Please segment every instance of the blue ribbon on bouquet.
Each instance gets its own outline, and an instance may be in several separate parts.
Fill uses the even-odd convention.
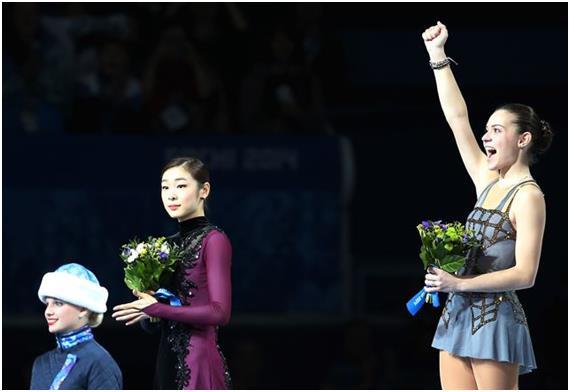
[[[409,300],[406,304],[407,309],[412,316],[415,316],[418,311],[422,308],[425,303],[431,303],[434,308],[440,307],[439,297],[437,292],[431,293],[427,293],[423,287],[416,295]]]
[[[181,300],[168,290],[164,288],[159,288],[155,293],[155,297],[163,299],[169,300],[171,306],[180,306],[182,305]]]

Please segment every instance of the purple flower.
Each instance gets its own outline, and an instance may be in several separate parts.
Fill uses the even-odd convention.
[[[444,224],[442,225],[441,226],[444,231],[446,231],[448,227],[446,227],[448,226]]]
[[[168,254],[164,252],[160,251],[162,252],[159,252],[159,258],[162,260],[164,260],[168,258]]]
[[[423,228],[425,229],[429,229],[430,226],[429,221],[422,221]]]
[[[127,247],[126,246],[123,250],[122,255],[125,257],[129,256],[131,253],[131,249]]]

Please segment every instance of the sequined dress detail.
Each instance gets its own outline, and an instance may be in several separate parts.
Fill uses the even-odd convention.
[[[229,321],[231,309],[231,279],[230,275],[231,255],[231,245],[226,235],[218,228],[208,223],[206,219],[202,217],[193,220],[182,227],[180,232],[169,239],[182,246],[186,253],[184,258],[178,265],[169,288],[173,292],[182,300],[182,307],[174,307],[164,303],[156,303],[144,309],[145,314],[161,318],[160,324],[162,331],[155,380],[155,388],[162,389],[231,389],[231,380],[226,361],[218,344],[218,328]]]
[[[505,291],[492,293],[449,293],[432,342],[432,347],[463,357],[486,359],[519,364],[519,374],[527,373],[537,368],[529,330],[525,313],[515,291]],[[509,212],[515,196],[522,187],[531,184],[538,187],[532,179],[518,183],[509,190],[494,209],[483,208],[482,206],[490,190],[499,180],[495,180],[484,189],[467,219],[466,228],[472,230],[481,242],[480,248],[475,249],[469,254],[465,265],[458,275],[478,275],[510,268],[515,265],[516,232],[509,218]]]

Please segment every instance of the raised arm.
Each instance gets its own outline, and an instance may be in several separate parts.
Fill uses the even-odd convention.
[[[469,122],[467,106],[455,79],[450,65],[433,70],[436,82],[437,90],[441,106],[446,119],[451,128],[463,162],[479,194],[485,185],[496,175],[487,169],[484,154],[479,146]],[[443,47],[449,35],[446,26],[440,22],[425,30],[422,37],[430,58],[430,62],[438,63],[448,58]]]
[[[224,325],[229,322],[231,311],[231,261],[232,251],[230,242],[226,235],[215,230],[206,237],[204,246],[203,255],[206,268],[208,286],[209,300],[208,304],[175,307],[157,302],[143,309],[148,316],[164,318],[194,325]]]

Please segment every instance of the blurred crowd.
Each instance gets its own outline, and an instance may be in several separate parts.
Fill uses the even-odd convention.
[[[298,4],[184,3],[3,3],[3,128],[12,132],[33,133],[39,132],[169,134],[226,133],[252,133],[261,134],[284,133],[324,134],[335,133],[329,114],[331,102],[339,98],[346,75],[342,48],[331,28],[326,27],[324,5],[317,3]]]

